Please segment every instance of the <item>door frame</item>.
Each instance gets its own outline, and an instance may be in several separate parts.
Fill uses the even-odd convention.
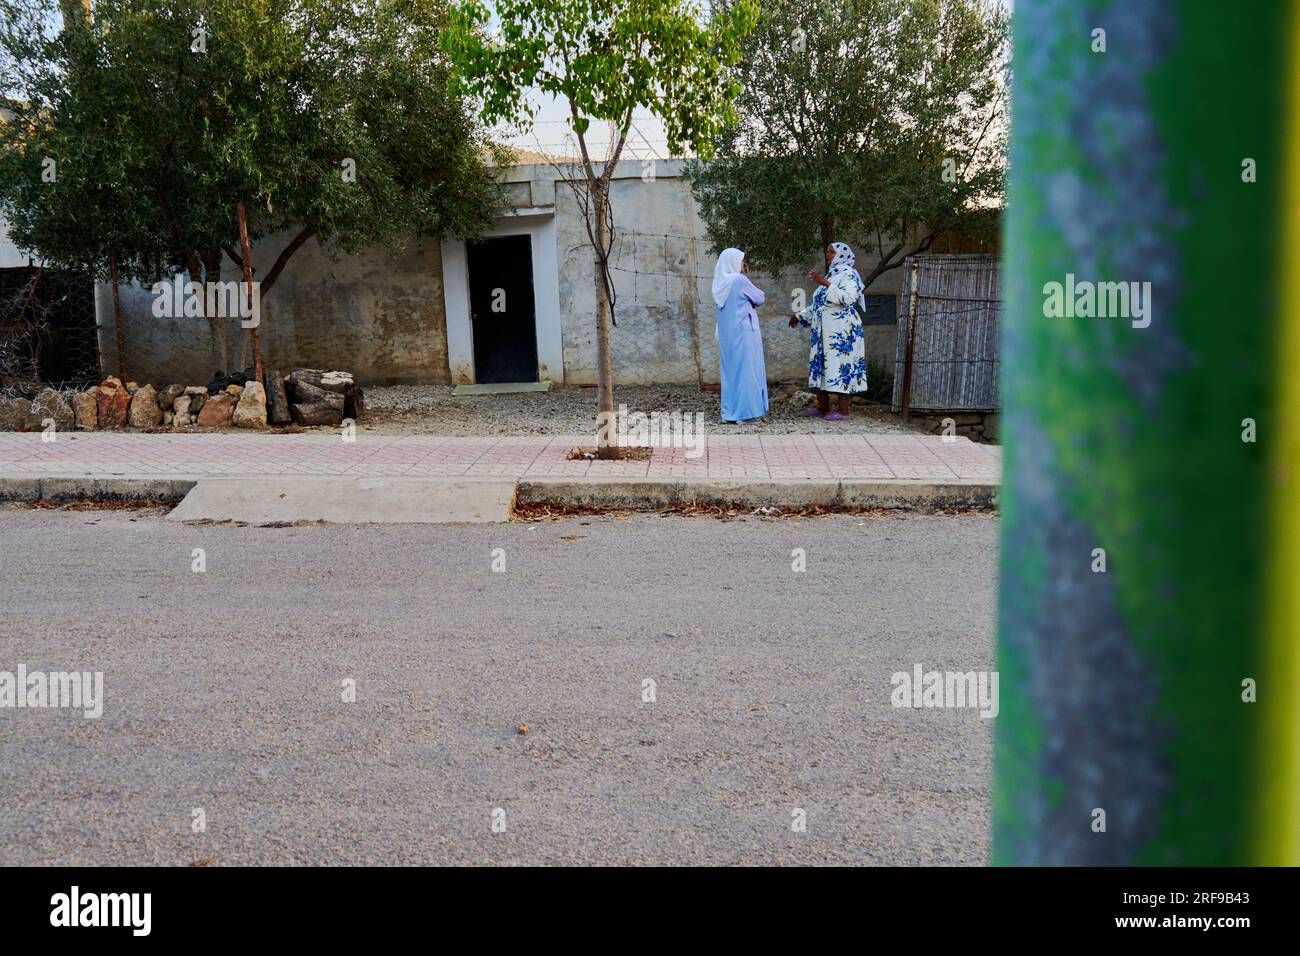
[[[539,381],[551,380],[559,384],[563,382],[563,344],[559,295],[554,210],[531,208],[504,215],[482,235],[484,239],[520,235],[529,235],[532,258],[534,302]],[[468,264],[465,242],[449,238],[442,242],[442,261],[448,361],[452,385],[476,383],[473,348],[473,332],[470,314]]]

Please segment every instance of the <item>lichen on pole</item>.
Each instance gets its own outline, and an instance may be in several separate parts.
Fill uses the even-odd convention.
[[[1005,440],[998,645],[1001,695],[995,750],[993,862],[1006,864],[1084,865],[1300,863],[1297,690],[1300,483],[1300,301],[1292,274],[1300,253],[1297,128],[1296,27],[1290,5],[1261,3],[1228,17],[1215,5],[1148,0],[1140,3],[1016,3],[1002,386]]]

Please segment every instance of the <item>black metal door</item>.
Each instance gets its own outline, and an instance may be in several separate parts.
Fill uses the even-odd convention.
[[[494,238],[467,244],[467,257],[476,383],[538,382],[537,348],[531,248],[530,236],[525,235]]]

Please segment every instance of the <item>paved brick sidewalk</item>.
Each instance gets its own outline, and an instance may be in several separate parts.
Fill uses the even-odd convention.
[[[963,484],[997,484],[1000,478],[1001,448],[958,438],[947,443],[937,436],[901,435],[724,435],[708,437],[705,455],[691,460],[684,449],[656,448],[648,461],[565,461],[566,454],[575,444],[591,445],[592,437],[564,436],[472,437],[358,435],[354,443],[331,435],[235,433],[189,434],[62,432],[50,443],[35,433],[0,433],[0,478],[61,478],[65,477],[178,478],[261,476],[370,476],[474,478],[725,479],[871,479]]]

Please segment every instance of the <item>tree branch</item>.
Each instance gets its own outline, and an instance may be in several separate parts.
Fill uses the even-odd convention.
[[[294,253],[308,240],[316,234],[314,227],[309,225],[304,227],[289,243],[281,252],[260,286],[260,294],[264,296],[268,293]]]
[[[888,261],[901,250],[903,244],[899,243],[891,250],[888,256],[883,256],[877,265],[863,281],[864,289],[870,286],[878,277],[903,265],[908,258],[926,251],[930,248],[939,233],[935,231],[928,234],[909,251],[905,253],[895,261]]]

